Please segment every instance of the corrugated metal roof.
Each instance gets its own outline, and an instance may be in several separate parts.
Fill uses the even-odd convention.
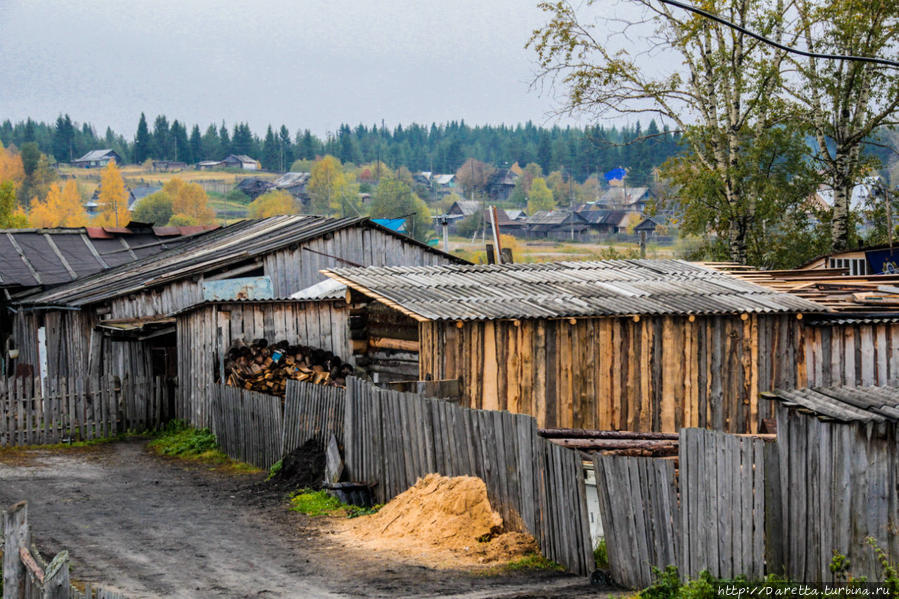
[[[242,221],[201,236],[175,249],[74,282],[29,298],[21,303],[79,307],[176,281],[252,259],[292,245],[349,227],[359,225],[377,229],[433,252],[442,254],[457,262],[462,260],[379,226],[365,218],[348,218],[338,219],[315,216],[294,215]]]
[[[799,312],[826,312],[825,307],[796,296],[776,292],[716,271],[678,260],[612,260],[597,262],[564,262],[529,264],[410,267],[348,268],[325,270],[324,274],[358,291],[423,320],[465,320],[507,318],[546,318],[643,314],[711,314]]]
[[[765,397],[783,402],[786,407],[812,413],[823,419],[834,420],[845,422],[899,422],[899,388],[870,386],[872,387],[837,387],[788,390],[779,390],[761,394]]]
[[[0,230],[0,286],[11,288],[27,288],[56,286],[129,262],[179,246],[186,242],[187,238],[168,235],[163,238],[148,227],[132,228],[86,228],[71,228]],[[175,230],[174,235],[184,234]]]

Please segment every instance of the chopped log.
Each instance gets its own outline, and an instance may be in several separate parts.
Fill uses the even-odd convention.
[[[418,341],[400,339],[384,337],[369,337],[367,346],[382,349],[390,349],[408,352],[420,352],[420,346]]]

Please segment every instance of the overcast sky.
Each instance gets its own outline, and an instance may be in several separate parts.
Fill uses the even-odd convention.
[[[110,1],[88,0],[0,0],[0,118],[50,120],[65,112],[78,122],[91,122],[101,135],[108,124],[131,140],[141,111],[151,120],[159,113],[190,123],[247,121],[258,135],[268,124],[310,129],[321,136],[343,123],[427,123],[462,119],[471,124],[557,123],[548,116],[555,104],[552,96],[528,90],[535,71],[533,52],[523,48],[532,30],[544,22],[535,0],[456,0],[442,3],[407,0],[358,1],[322,0],[156,0]]]

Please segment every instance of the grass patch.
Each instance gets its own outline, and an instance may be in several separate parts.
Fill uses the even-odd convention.
[[[609,565],[607,547],[605,537],[599,541],[599,542],[593,553],[594,554],[595,566],[598,569],[608,569]]]
[[[290,495],[289,499],[290,503],[290,509],[310,516],[337,515],[344,515],[346,506],[336,498],[331,496],[325,490],[315,491],[308,489],[301,489]]]
[[[483,574],[487,576],[493,576],[507,574],[515,572],[534,572],[538,571],[551,572],[565,572],[564,566],[545,557],[539,553],[530,553],[522,557],[504,564],[493,566],[484,571]]]
[[[279,473],[283,467],[283,459],[284,458],[280,459],[271,466],[266,481],[269,481]]]
[[[377,505],[368,508],[345,504],[324,490],[314,491],[307,488],[296,491],[289,496],[290,509],[311,516],[344,516],[348,518],[353,518],[375,514],[383,505]]]
[[[233,460],[219,450],[215,436],[209,429],[197,429],[190,426],[184,421],[176,420],[167,424],[166,428],[152,441],[148,445],[150,449],[160,455],[194,461],[219,467],[237,473],[254,473],[260,470],[249,464]]]
[[[153,450],[162,455],[189,458],[198,457],[203,454],[217,449],[217,442],[214,434],[207,429],[196,429],[190,426],[185,421],[175,420],[168,424],[155,440],[151,441],[149,445]]]
[[[371,507],[363,507],[352,505],[345,505],[346,514],[347,518],[354,518],[362,516],[372,515],[378,512],[383,506],[383,504],[377,504]]]

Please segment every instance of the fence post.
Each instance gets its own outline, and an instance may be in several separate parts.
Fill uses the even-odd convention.
[[[69,574],[69,556],[68,551],[64,550],[56,555],[47,567],[44,576],[42,599],[70,599],[71,593],[71,588]]]
[[[4,538],[3,573],[3,599],[18,599],[23,596],[25,588],[25,569],[19,557],[19,548],[29,548],[31,541],[27,518],[27,502],[22,501],[7,509],[4,513]]]

